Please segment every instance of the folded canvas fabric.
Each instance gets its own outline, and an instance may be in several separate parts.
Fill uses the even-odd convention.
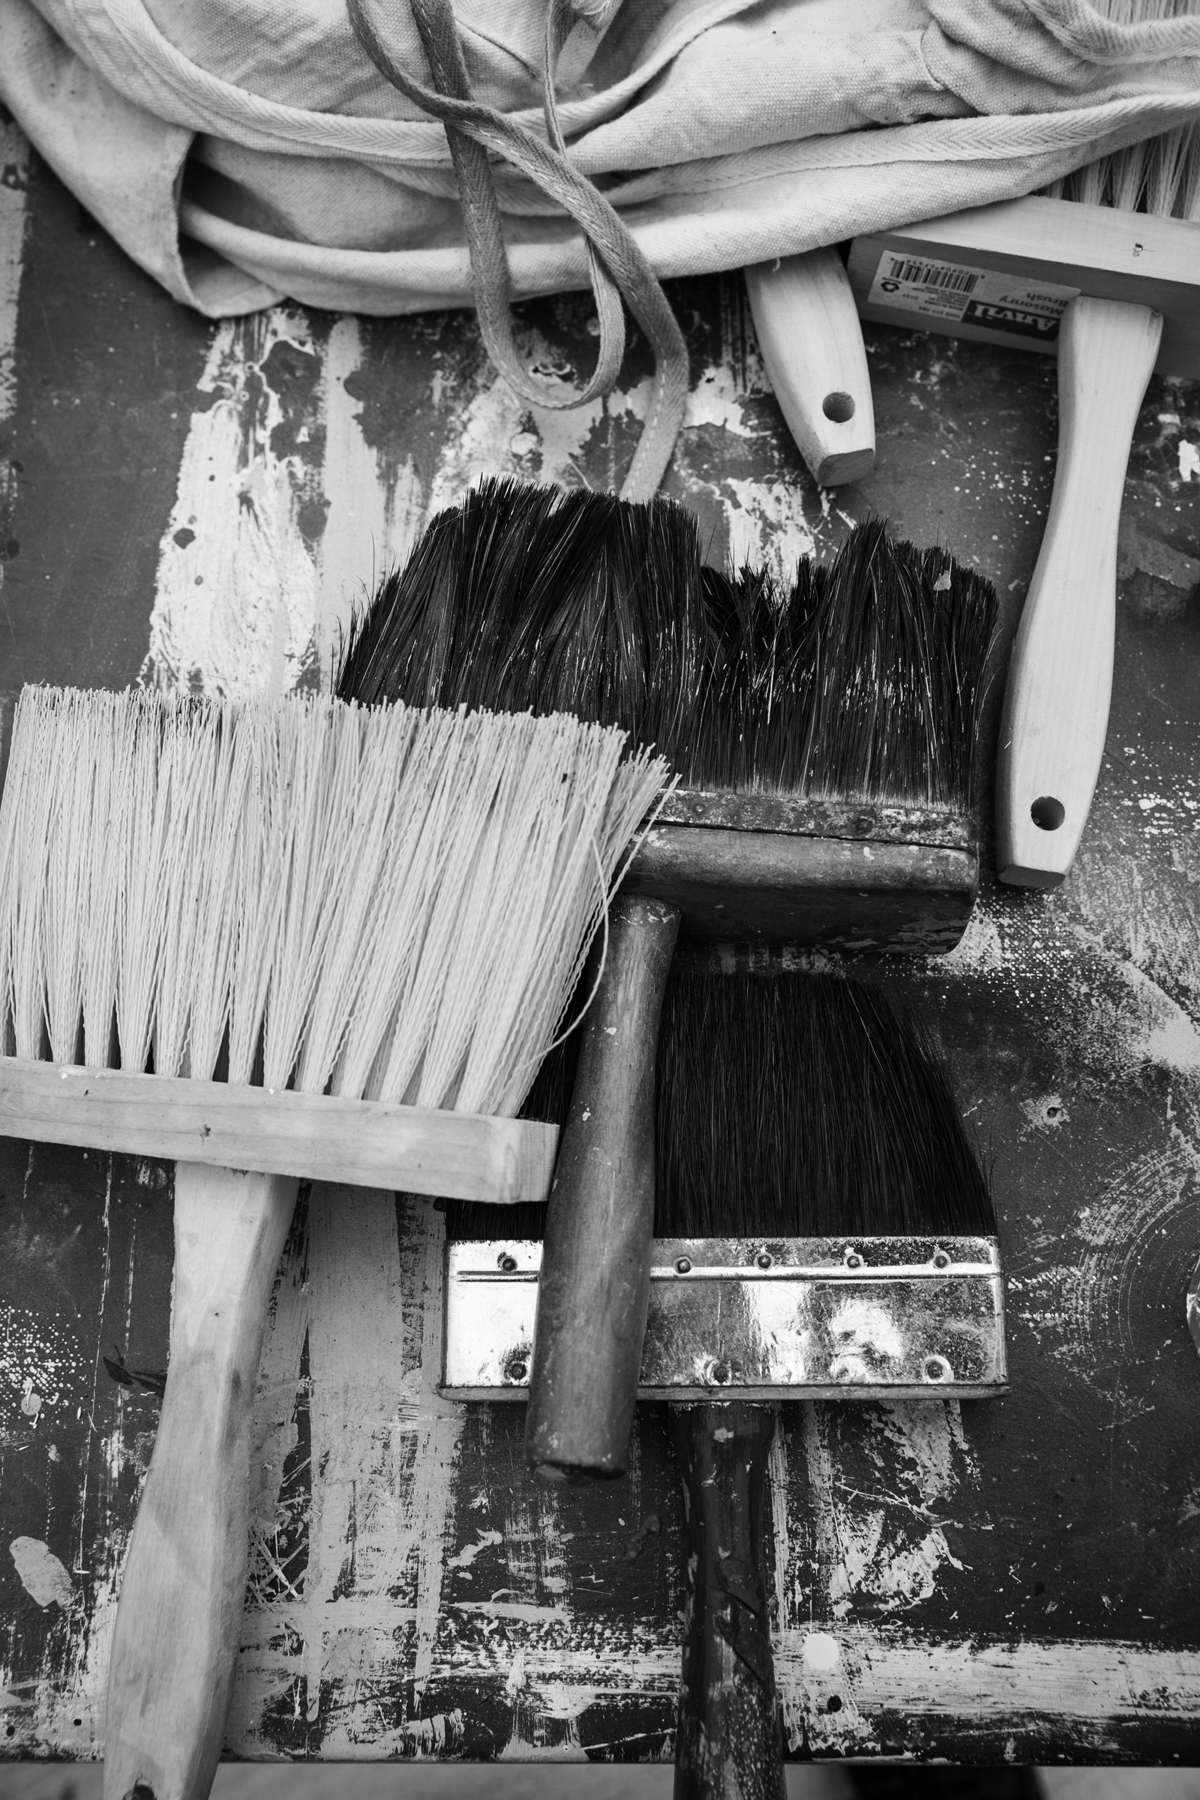
[[[204,0],[0,0],[0,96],[50,165],[129,255],[178,298],[213,318],[254,311],[286,297],[332,310],[387,314],[478,304],[487,348],[520,391],[567,406],[585,395],[546,399],[516,363],[507,299],[594,286],[602,346],[588,395],[612,384],[624,340],[620,296],[647,331],[659,365],[654,400],[626,493],[653,492],[670,451],[686,397],[686,352],[656,278],[744,266],[902,223],[1025,194],[1106,152],[1200,117],[1200,0],[1163,0],[1140,9],[1171,15],[1126,25],[1079,0]]]
[[[1118,25],[1078,0],[571,0],[556,79],[558,117],[573,165],[600,188],[660,276],[736,267],[906,221],[1025,193],[1104,151],[1200,115],[1200,16]],[[0,96],[54,170],[131,255],[177,297],[214,318],[266,306],[283,295],[328,308],[387,314],[473,304],[471,271],[445,128],[383,78],[364,50],[339,0],[0,0]],[[545,20],[544,0],[455,0],[454,13],[474,97],[543,136],[541,85]],[[527,178],[498,163],[494,175],[514,293],[528,295],[587,286],[589,261],[581,228]],[[396,62],[427,84],[430,71],[408,0],[370,0],[370,22]]]

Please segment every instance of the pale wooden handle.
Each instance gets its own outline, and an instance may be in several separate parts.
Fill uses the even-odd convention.
[[[125,1565],[111,1656],[107,1704],[104,1794],[106,1800],[205,1800],[219,1758],[238,1645],[248,1556],[250,1430],[252,1405],[272,1284],[293,1212],[298,1183],[294,1179],[180,1164],[176,1168],[174,1289],[168,1375],[159,1428]]]
[[[0,1135],[349,1184],[499,1204],[546,1200],[553,1167],[558,1128],[550,1124],[186,1079],[2,1057],[0,1061]]]
[[[822,487],[858,481],[873,468],[875,457],[875,429],[872,396],[860,322],[845,268],[836,250],[831,247],[745,269],[745,277],[761,353],[779,405],[810,471]]]
[[[1161,338],[1162,315],[1146,307],[1080,296],[1068,305],[1059,336],[1060,425],[1057,472],[1044,538],[1023,611],[1009,670],[997,763],[997,859],[1000,878],[1012,884],[1048,889],[1062,882],[1076,854],[1099,773],[1111,700],[1118,526],[1131,438]]]

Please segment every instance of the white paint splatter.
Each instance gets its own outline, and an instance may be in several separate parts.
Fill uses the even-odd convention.
[[[572,1614],[568,1608],[525,1603],[491,1600],[484,1602],[450,1602],[448,1609],[467,1614],[478,1614],[503,1619],[517,1620],[532,1623],[555,1621],[566,1624],[571,1622]]]
[[[1200,480],[1200,445],[1195,444],[1186,439],[1181,438],[1178,445],[1178,461],[1179,473],[1182,480],[1189,481],[1194,477]]]
[[[973,910],[962,937],[952,950],[936,959],[937,970],[967,977],[997,974],[1005,968],[1004,949],[998,915],[989,908],[988,896],[981,896]]]
[[[733,369],[725,362],[704,369],[688,396],[683,429],[688,430],[705,425],[713,425],[740,437],[755,437],[764,435],[763,428],[747,420],[744,411],[744,403],[754,389],[743,387],[735,378]]]
[[[1131,1063],[1148,1060],[1182,1075],[1192,1075],[1200,1066],[1200,1034],[1191,1016],[1130,956],[1118,956],[1086,929],[1073,925],[1070,932],[1111,972],[1119,976],[1124,1004],[1122,1016],[1114,1017],[1112,1003],[1102,999],[1096,1000],[1089,1039],[1098,1058],[1111,1070],[1115,1055]],[[1186,980],[1191,973],[1185,961],[1172,972]],[[1140,952],[1152,961],[1146,946]],[[1136,930],[1136,921],[1131,921],[1131,929]]]
[[[313,660],[318,617],[316,572],[298,517],[314,481],[298,445],[311,421],[286,413],[266,367],[279,346],[312,363],[313,379],[319,372],[308,325],[298,313],[279,307],[247,319],[225,322],[216,330],[198,390],[213,402],[193,415],[181,462],[176,502],[160,545],[159,567],[143,681],[217,694],[282,693],[294,687]],[[298,446],[290,452],[275,449],[275,436],[283,427]]]
[[[736,568],[744,562],[763,563],[782,580],[793,578],[797,561],[815,553],[815,540],[804,510],[804,490],[799,481],[728,477],[722,484],[728,521],[729,559]]]
[[[462,1410],[440,1399],[434,1385],[440,1364],[443,1221],[424,1201],[404,1201],[401,1235],[394,1195],[315,1187],[310,1201],[308,1242],[296,1245],[276,1298],[256,1400],[254,1526],[256,1546],[227,1740],[260,1753],[272,1741],[264,1731],[263,1708],[284,1697],[295,1717],[314,1716],[322,1695],[339,1695],[321,1750],[327,1756],[395,1755],[444,1750],[446,1732],[457,1729],[450,1715],[439,1723],[421,1717],[422,1694],[434,1666],[447,1536],[453,1505]],[[294,1583],[281,1581],[279,1487],[297,1442],[293,1411],[305,1333],[309,1344],[312,1507],[307,1523],[307,1566]],[[379,1680],[414,1683],[414,1710],[409,1718],[382,1718],[375,1701]]]
[[[512,475],[542,482],[581,485],[584,452],[604,420],[628,416],[639,422],[646,416],[652,384],[649,376],[629,390],[620,390],[576,408],[560,411],[530,405],[516,395],[487,359],[481,359],[469,378],[443,371],[439,389],[439,406],[456,417],[456,429],[445,436],[427,503],[429,513],[459,501],[465,491],[487,476]],[[526,330],[517,336],[524,361],[547,377],[557,370],[552,347],[537,330]]]
[[[322,486],[327,509],[317,557],[319,598],[316,634],[322,668],[327,668],[353,613],[368,601],[383,573],[405,562],[424,524],[425,512],[421,484],[411,457],[389,473],[363,434],[362,417],[350,388],[363,363],[363,347],[359,320],[348,316],[336,320],[323,355],[322,406],[325,428]]]
[[[831,1674],[841,1667],[841,1647],[837,1639],[827,1632],[809,1632],[804,1638],[801,1648],[801,1656],[805,1668],[817,1674]]]
[[[978,1484],[977,1460],[966,1439],[959,1404],[892,1402],[854,1410],[821,1404],[804,1406],[803,1442],[808,1465],[809,1508],[826,1589],[815,1610],[829,1619],[844,1620],[864,1600],[883,1612],[906,1610],[931,1596],[942,1566],[960,1567],[945,1537],[946,1511],[954,1507],[957,1495]],[[828,1747],[852,1724],[838,1715]]]
[[[1070,1116],[1059,1093],[1035,1096],[1021,1102],[1021,1111],[1032,1127],[1039,1130],[1056,1130],[1069,1121]]]
[[[485,1550],[503,1543],[502,1535],[495,1531],[486,1531],[473,1543],[465,1546],[455,1555],[446,1559],[445,1565],[446,1569],[466,1568]]]
[[[81,1351],[73,1330],[62,1321],[28,1309],[0,1305],[0,1375],[19,1397],[17,1404],[22,1414],[35,1426],[44,1407],[56,1403],[64,1387],[78,1370]]]
[[[1200,1653],[1162,1650],[1120,1640],[1011,1640],[989,1643],[902,1638],[860,1626],[843,1633],[844,1656],[854,1665],[858,1704],[866,1719],[885,1709],[908,1717],[971,1718],[982,1726],[1050,1718],[1062,1725],[1072,1720],[1094,1726],[1128,1718],[1191,1719],[1200,1707]],[[790,1657],[777,1658],[777,1670],[785,1681],[793,1677]]]
[[[24,1588],[41,1608],[55,1605],[69,1610],[73,1601],[73,1588],[70,1575],[63,1563],[43,1541],[27,1536],[18,1536],[10,1543],[9,1548],[17,1574]]]

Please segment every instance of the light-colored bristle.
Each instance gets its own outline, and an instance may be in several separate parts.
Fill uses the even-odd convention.
[[[1189,16],[1200,10],[1196,0],[1089,0],[1095,10],[1113,23],[1127,25]]]
[[[1135,143],[1073,171],[1044,190],[1048,197],[1200,222],[1200,124],[1186,124],[1160,136]],[[1200,15],[1200,0],[1091,0],[1094,6],[1110,23],[1119,26],[1145,24]]]
[[[122,1067],[145,1069],[152,1044],[154,1010],[162,950],[162,907],[166,894],[159,874],[157,848],[162,839],[162,798],[159,781],[160,739],[171,718],[170,702],[156,703],[151,694],[131,693],[124,749],[130,761],[123,809],[113,827],[120,846],[116,861],[117,899],[117,961],[114,1006]],[[98,760],[110,755],[104,717],[93,714],[93,752]],[[98,893],[88,898],[101,907],[108,899]],[[46,946],[46,956],[54,955],[53,946]]]
[[[0,820],[0,1039],[15,1055],[73,1062],[82,1043],[88,1062],[210,1078],[225,1048],[230,1080],[288,1086],[505,1116],[515,1113],[560,1022],[628,844],[667,778],[664,762],[646,754],[622,760],[624,733],[566,718],[358,707],[314,696],[221,705],[135,691],[121,695],[31,688],[20,699]]]

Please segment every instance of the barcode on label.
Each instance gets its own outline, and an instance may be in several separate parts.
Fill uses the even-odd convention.
[[[980,277],[978,273],[924,262],[893,258],[888,279],[919,284],[924,286],[968,294],[972,292],[978,284]]]

